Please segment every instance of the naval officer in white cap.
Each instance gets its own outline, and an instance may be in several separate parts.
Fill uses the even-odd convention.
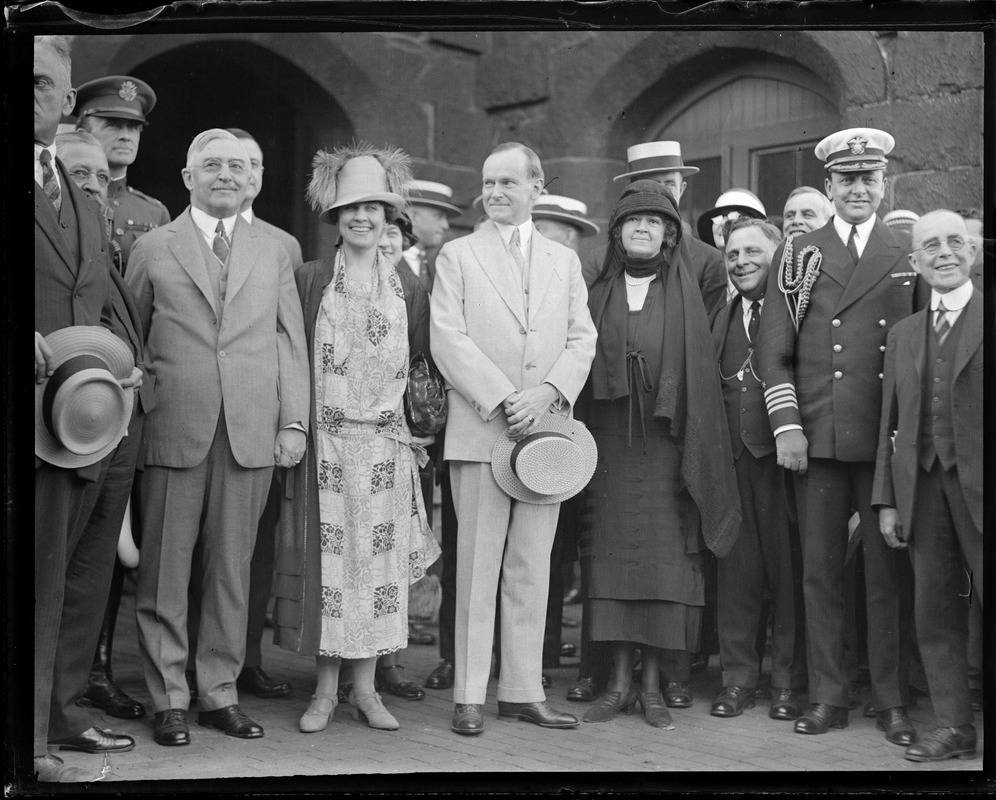
[[[844,565],[848,542],[848,518],[856,508],[861,518],[867,604],[868,655],[873,706],[877,714],[877,726],[891,743],[907,748],[918,735],[907,714],[910,619],[902,612],[911,590],[909,558],[886,546],[871,507],[887,333],[894,324],[912,313],[916,278],[907,261],[908,247],[875,215],[886,188],[887,155],[895,146],[891,134],[872,128],[850,128],[824,138],[814,150],[827,169],[825,189],[835,211],[827,225],[783,243],[774,256],[766,296],[772,298],[761,318],[758,352],[769,419],[775,437],[777,464],[793,472],[802,549],[804,598],[809,649],[809,697],[813,708],[795,722],[796,733],[817,734],[848,725],[848,692],[844,648],[846,618]]]

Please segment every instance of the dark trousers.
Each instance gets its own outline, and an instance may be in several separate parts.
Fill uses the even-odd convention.
[[[258,523],[256,540],[250,565],[250,586],[248,600],[248,617],[246,635],[246,648],[243,668],[258,668],[262,666],[261,645],[267,608],[272,587],[277,529],[279,523],[281,499],[283,484],[281,470],[275,470],[263,512]],[[196,639],[192,639],[191,651],[195,650]]]
[[[439,642],[441,659],[453,663],[455,659],[454,643],[456,590],[457,532],[457,520],[452,493],[449,464],[445,463],[440,473],[439,481],[441,493],[441,572],[440,576],[441,600],[439,615]]]
[[[848,702],[845,648],[846,605],[844,564],[847,547],[848,520],[852,508],[858,509],[861,520],[868,632],[868,658],[874,707],[880,710],[907,705],[908,675],[912,630],[902,609],[909,603],[902,594],[909,591],[910,560],[903,554],[888,547],[878,531],[877,519],[871,510],[870,499],[875,466],[873,462],[844,462],[828,459],[810,459],[807,474],[795,477],[802,554],[810,702],[846,707]]]
[[[918,469],[917,496],[909,548],[915,576],[915,598],[916,630],[936,722],[939,727],[954,727],[972,723],[973,717],[969,688],[967,651],[969,610],[965,597],[983,607],[983,567],[982,534],[975,528],[961,490],[956,469],[945,471],[937,460],[929,472]]]
[[[774,453],[758,459],[745,448],[735,462],[743,518],[740,534],[728,555],[718,560],[718,594],[717,617],[724,686],[758,687],[762,657],[757,648],[758,637],[763,635],[765,595],[770,597],[769,616],[772,624],[772,654],[771,683],[774,688],[804,689],[806,682],[804,619],[801,585],[801,556],[796,547],[797,538],[790,523],[784,488],[784,469],[777,465]]]

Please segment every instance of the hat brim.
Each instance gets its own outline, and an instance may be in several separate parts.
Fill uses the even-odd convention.
[[[699,218],[696,226],[700,240],[715,247],[715,243],[712,231],[712,217],[727,214],[732,211],[737,211],[742,215],[758,219],[766,219],[766,215],[753,207],[740,205],[728,205],[715,207],[702,213]]]
[[[515,473],[511,464],[511,457],[517,443],[511,440],[505,431],[500,434],[492,450],[491,464],[494,477],[500,488],[514,499],[540,505],[559,503],[572,497],[584,489],[593,475],[597,464],[597,448],[590,432],[580,421],[555,413],[546,413],[539,417],[530,433],[549,432],[560,433],[570,437],[578,447],[578,457],[576,461],[562,464],[565,470],[570,470],[572,478],[569,489],[555,494],[541,494],[525,486]]]
[[[129,376],[134,366],[133,354],[128,346],[108,329],[98,326],[73,326],[55,331],[45,337],[54,354],[50,364],[56,368],[70,358],[82,355],[96,356],[106,363],[114,378],[120,380]],[[88,466],[99,461],[116,448],[127,431],[134,404],[134,390],[125,390],[120,429],[110,441],[98,451],[86,454],[77,454],[67,449],[49,430],[44,421],[42,409],[47,381],[35,386],[35,453],[37,457],[57,467],[72,469]]]
[[[419,205],[428,206],[444,210],[449,217],[458,217],[463,215],[462,210],[454,205],[445,202],[414,196],[410,198],[410,204],[413,206]]]
[[[684,166],[671,168],[663,167],[656,167],[628,172],[616,176],[611,180],[616,181],[637,176],[664,172],[667,173],[676,171],[681,173],[684,178],[698,173],[701,169],[691,166]]]
[[[557,211],[539,210],[534,209],[532,212],[533,219],[552,219],[565,222],[580,228],[582,237],[600,234],[600,228],[595,224],[583,218]]]
[[[390,205],[399,212],[403,212],[405,208],[405,202],[400,195],[389,192],[360,194],[338,198],[333,205],[320,213],[320,220],[331,225],[337,224],[332,220],[333,212],[346,206],[369,202],[381,202]]]

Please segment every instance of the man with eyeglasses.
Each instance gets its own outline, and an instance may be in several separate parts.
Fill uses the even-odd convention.
[[[983,609],[983,381],[983,295],[972,285],[971,274],[977,247],[960,215],[940,209],[923,216],[912,226],[913,250],[908,257],[913,268],[931,287],[930,306],[896,324],[888,336],[885,364],[884,393],[872,505],[878,511],[881,536],[896,553],[908,548],[914,570],[916,630],[937,727],[906,749],[905,758],[918,762],[974,757],[977,743],[968,673],[967,658],[969,603]]]
[[[908,251],[876,214],[886,188],[885,168],[895,140],[888,132],[870,128],[852,128],[827,136],[814,149],[829,173],[824,185],[835,215],[821,228],[782,243],[774,257],[759,334],[760,368],[770,424],[775,438],[777,463],[793,473],[801,541],[811,709],[795,722],[795,733],[818,734],[847,726],[849,698],[845,654],[846,598],[844,566],[848,549],[848,519],[855,509],[861,521],[868,627],[868,658],[876,723],[889,742],[906,748],[917,736],[907,714],[912,619],[907,623],[911,576],[909,561],[876,534],[877,523],[870,511],[881,403],[884,354],[889,328],[912,313],[916,275],[907,262]]]
[[[177,219],[139,238],[133,250],[126,279],[134,292],[147,338],[146,363],[157,401],[144,422],[145,467],[139,479],[142,543],[135,608],[142,662],[154,712],[153,740],[163,746],[187,745],[191,740],[186,715],[191,699],[185,673],[188,656],[187,623],[189,581],[199,580],[200,618],[195,662],[199,723],[243,740],[263,737],[263,728],[240,709],[236,684],[245,656],[251,554],[274,467],[292,467],[304,454],[310,395],[304,323],[289,254],[277,240],[250,225],[239,215],[249,182],[250,158],[239,139],[227,131],[212,128],[197,135],[189,147],[182,176],[191,204]]]
[[[77,128],[92,134],[104,147],[110,173],[106,204],[113,216],[112,237],[121,249],[120,271],[124,273],[132,247],[139,236],[170,221],[169,212],[161,202],[127,184],[127,169],[137,158],[142,130],[148,123],[147,117],[157,102],[155,93],[146,82],[131,76],[108,76],[82,84],[77,89]]]

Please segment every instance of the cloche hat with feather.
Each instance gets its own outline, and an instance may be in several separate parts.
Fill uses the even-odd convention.
[[[377,148],[365,141],[329,150],[319,150],[313,158],[313,172],[307,191],[307,198],[313,209],[320,212],[320,219],[329,224],[335,224],[337,209],[358,203],[376,201],[388,204],[401,213],[406,206],[412,181],[410,158],[404,151],[394,148]]]

